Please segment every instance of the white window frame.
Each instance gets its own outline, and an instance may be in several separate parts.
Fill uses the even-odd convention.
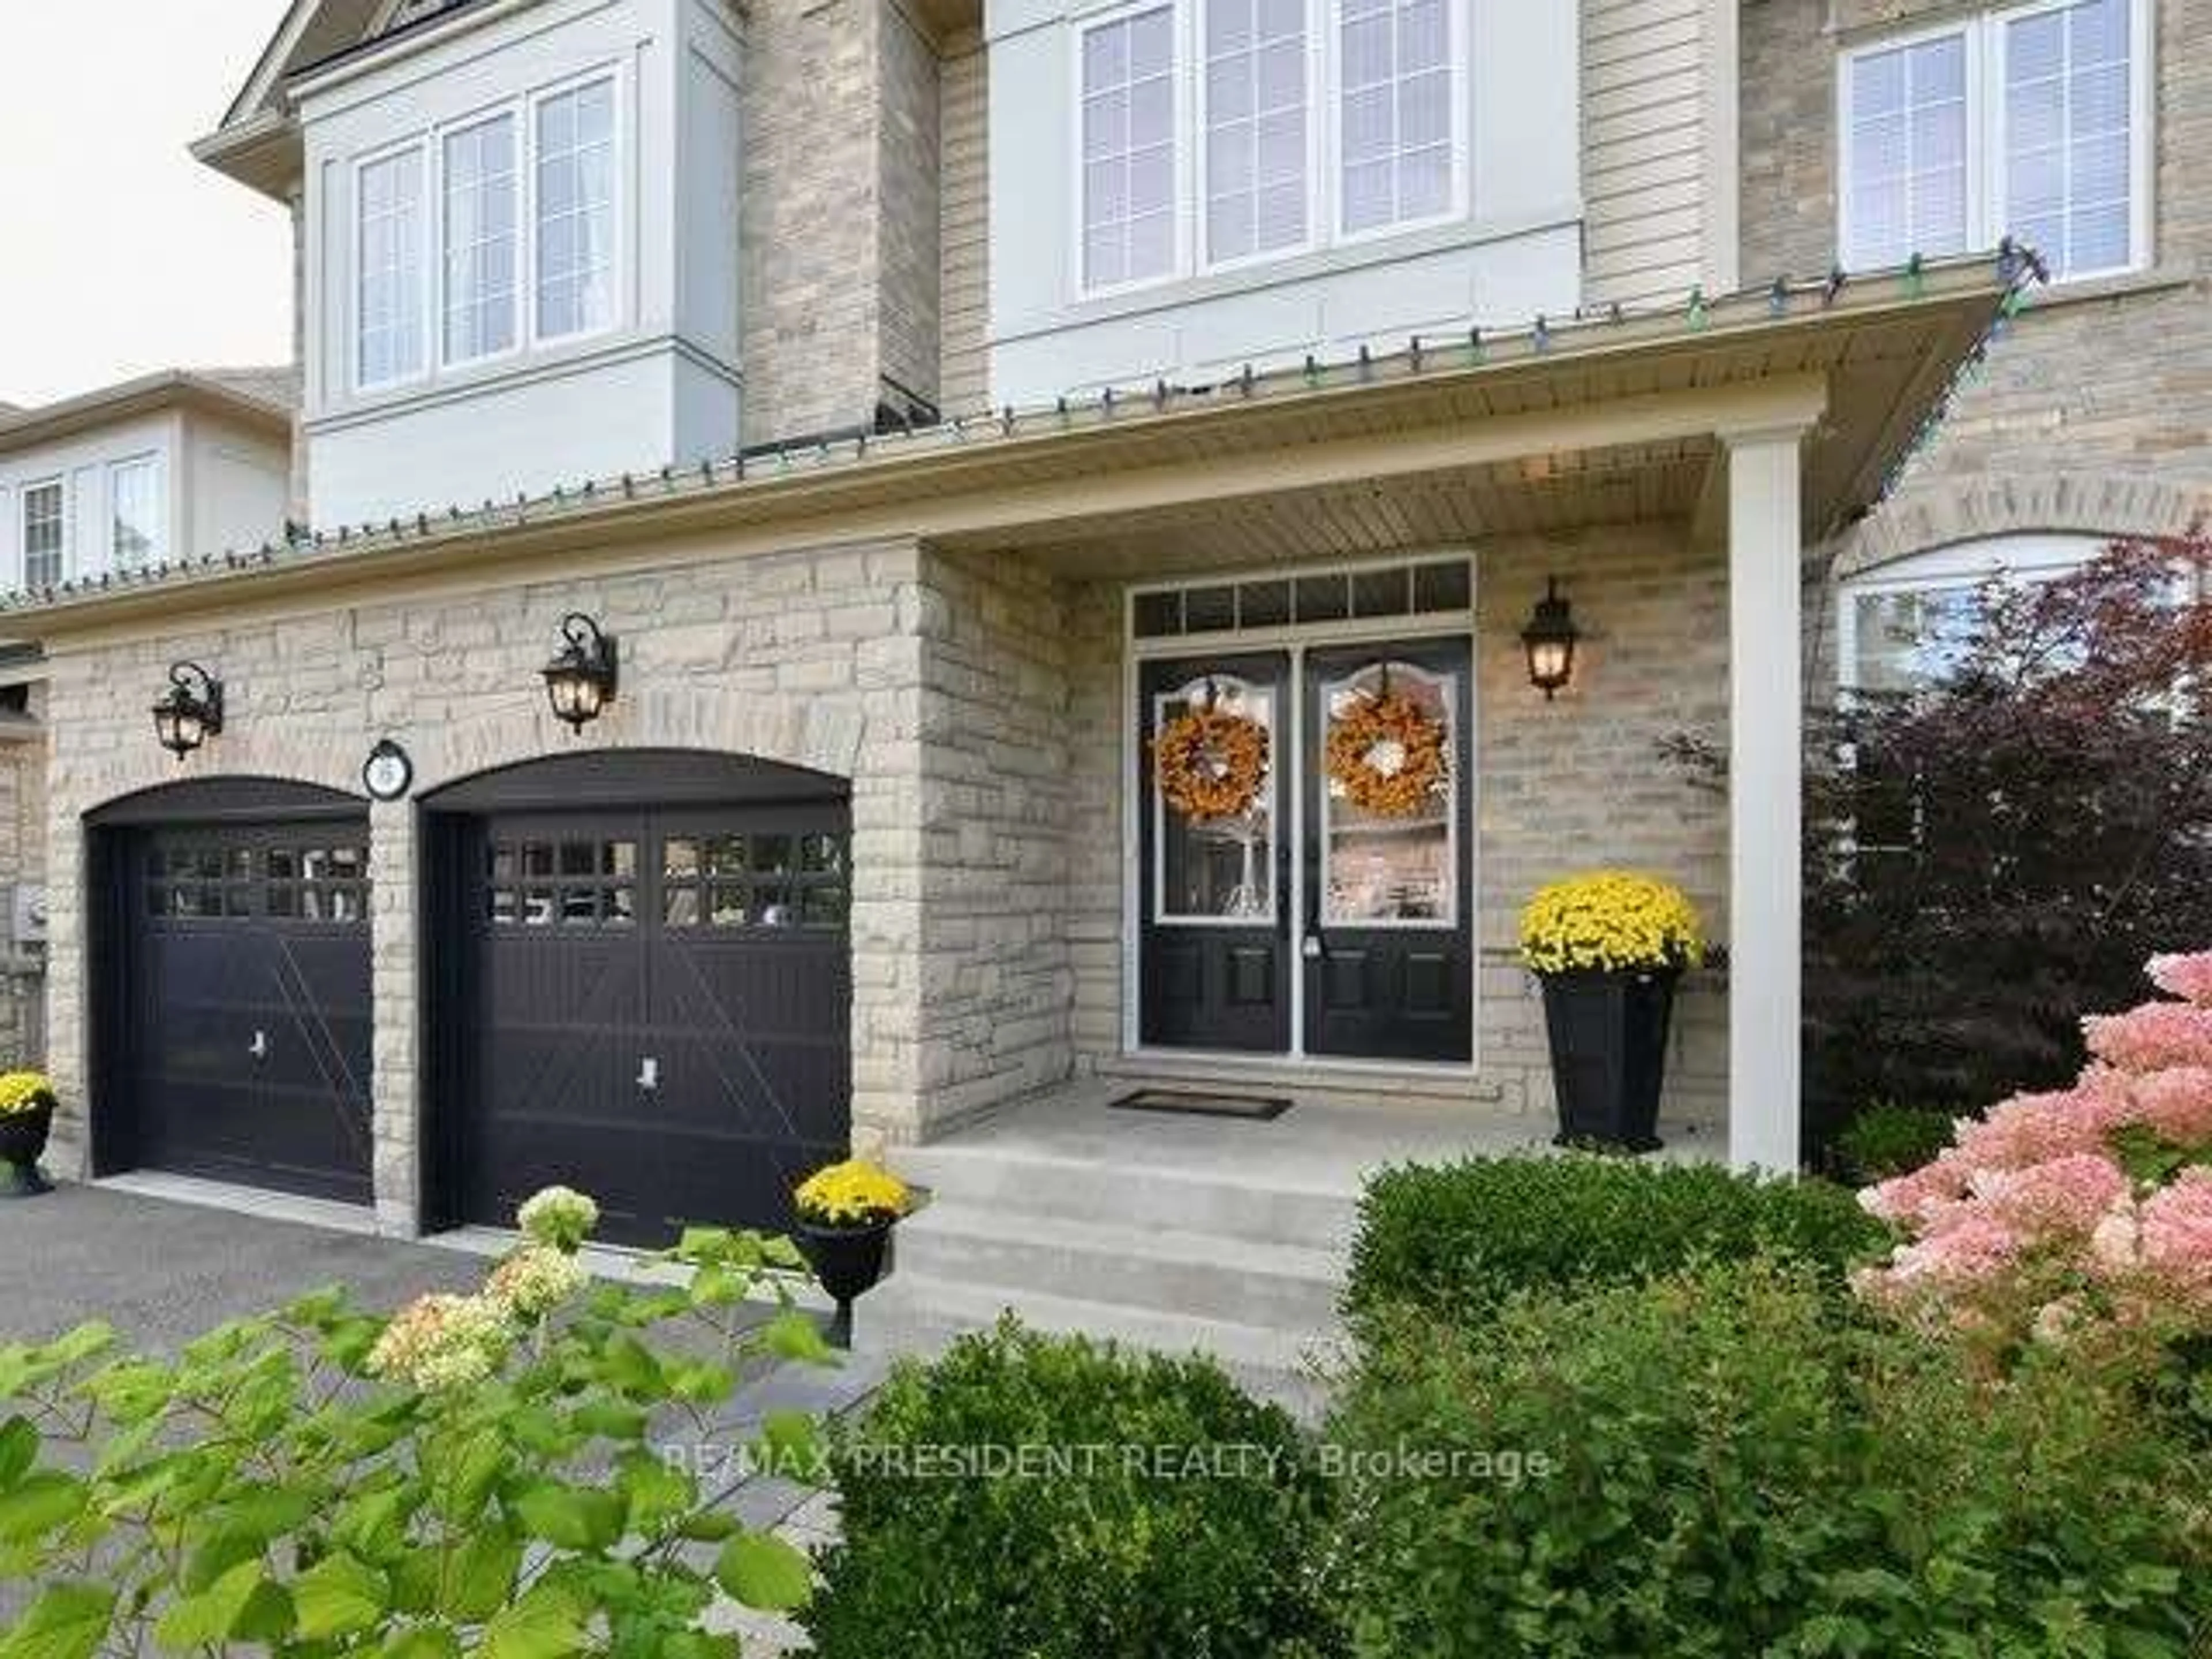
[[[1468,193],[1471,172],[1471,74],[1469,32],[1463,0],[1448,0],[1446,6],[1451,112],[1451,179],[1447,206],[1438,213],[1417,219],[1401,219],[1356,232],[1344,225],[1343,156],[1341,111],[1343,94],[1341,38],[1343,21],[1340,0],[1316,0],[1326,24],[1326,177],[1331,242],[1337,246],[1355,246],[1413,234],[1466,217],[1469,210]]]
[[[142,565],[159,563],[167,556],[167,468],[159,452],[150,452],[110,461],[106,469],[107,523],[106,556],[109,568],[125,569],[118,544],[120,526],[118,483],[122,475],[142,470],[153,480],[154,523],[150,526],[149,546]]]
[[[1279,890],[1276,865],[1286,827],[1279,811],[1284,793],[1279,771],[1288,723],[1277,688],[1257,688],[1231,672],[1213,677],[1223,685],[1235,685],[1248,700],[1258,692],[1267,698],[1267,727],[1269,737],[1269,760],[1263,790],[1267,817],[1267,906],[1264,914],[1249,915],[1188,915],[1171,910],[1168,904],[1166,839],[1170,832],[1165,799],[1158,787],[1148,790],[1155,851],[1150,899],[1152,924],[1164,927],[1237,928],[1275,927],[1281,921],[1284,896]],[[1158,732],[1164,725],[1166,708],[1190,689],[1188,685],[1158,694],[1150,701],[1148,733]],[[1294,698],[1297,690],[1291,687],[1288,696]]]
[[[492,104],[481,106],[355,156],[349,163],[353,197],[346,234],[349,381],[356,396],[367,396],[433,384],[445,373],[471,371],[548,349],[567,349],[618,332],[632,313],[629,108],[628,78],[622,64],[605,62]],[[607,321],[578,331],[549,335],[538,330],[538,119],[542,103],[602,82],[611,90],[611,306]],[[446,355],[447,274],[445,139],[503,118],[514,118],[516,135],[516,281],[514,344],[502,350],[476,357],[450,358]],[[362,273],[361,177],[365,169],[410,151],[416,154],[423,180],[424,235],[423,276],[417,288],[424,345],[421,366],[413,374],[372,382],[362,377],[360,297]]]
[[[621,327],[628,312],[629,248],[624,223],[629,206],[626,84],[619,65],[601,65],[532,90],[525,100],[526,135],[518,157],[527,175],[522,193],[526,256],[520,300],[526,316],[523,337],[533,349],[553,345],[566,346],[611,334]],[[544,104],[603,82],[610,88],[611,200],[609,204],[611,303],[606,321],[574,331],[549,335],[540,329],[539,217],[538,196],[540,115]]]
[[[20,586],[27,590],[33,586],[28,569],[31,557],[30,512],[33,498],[50,489],[55,492],[59,504],[56,522],[59,530],[58,561],[52,585],[66,580],[70,574],[73,537],[70,533],[74,507],[69,474],[63,473],[27,481],[16,490],[16,529],[18,537]]]
[[[435,135],[416,134],[356,156],[351,165],[352,197],[349,216],[348,311],[349,324],[347,348],[354,390],[363,393],[380,392],[428,380],[438,359],[435,269],[443,252],[438,228],[439,177],[434,162]],[[421,334],[421,355],[414,369],[373,380],[367,373],[364,348],[363,286],[366,276],[363,178],[370,169],[411,155],[420,180],[421,259],[414,297]]]
[[[1852,140],[1853,78],[1860,60],[1950,35],[1964,40],[1966,57],[1966,243],[1969,249],[1993,246],[2008,233],[2009,177],[2005,152],[2007,25],[2040,13],[2067,9],[2075,0],[2029,0],[2028,3],[1996,8],[1936,25],[1869,40],[1839,54],[1836,78],[1837,243],[1846,268],[1859,269],[1851,209],[1855,183]],[[2130,29],[2130,254],[2124,264],[2051,272],[2054,284],[2095,281],[2146,270],[2154,258],[2156,88],[2155,37],[2149,0],[2126,0]]]
[[[1332,198],[1325,186],[1326,155],[1323,131],[1328,122],[1327,52],[1322,29],[1316,27],[1317,15],[1324,24],[1334,16],[1337,0],[1301,0],[1305,21],[1305,236],[1296,243],[1226,258],[1215,258],[1212,254],[1209,217],[1211,197],[1209,68],[1206,12],[1214,0],[1196,0],[1192,25],[1192,65],[1189,76],[1193,109],[1191,148],[1193,172],[1192,231],[1199,253],[1199,269],[1205,273],[1240,270],[1313,252],[1325,243]]]
[[[1838,689],[1848,694],[1863,690],[1858,680],[1859,629],[1856,603],[1861,598],[1963,591],[1995,580],[2033,586],[2072,574],[2102,556],[2113,538],[2087,532],[2000,535],[1954,544],[1881,565],[1838,584],[1837,617],[1837,672]]]
[[[436,272],[434,279],[438,361],[446,369],[473,368],[518,356],[528,348],[531,307],[526,305],[526,286],[534,276],[529,211],[531,152],[525,135],[526,114],[523,100],[512,100],[440,125],[432,134],[434,192]],[[509,121],[514,136],[514,222],[512,231],[515,258],[514,283],[509,297],[509,345],[465,357],[449,355],[449,325],[453,299],[447,230],[448,199],[447,145],[452,138],[502,121]]]
[[[1333,823],[1334,801],[1325,787],[1318,792],[1317,860],[1318,890],[1315,901],[1320,931],[1455,932],[1461,925],[1461,818],[1462,805],[1460,756],[1462,746],[1472,751],[1472,736],[1460,730],[1460,678],[1455,673],[1433,671],[1412,663],[1387,659],[1358,672],[1363,673],[1377,665],[1389,674],[1409,674],[1442,696],[1446,714],[1449,764],[1444,889],[1449,902],[1443,916],[1346,919],[1332,915],[1328,909],[1336,826]],[[1325,719],[1334,694],[1352,688],[1360,674],[1322,682],[1318,696]]]
[[[1069,88],[1071,118],[1071,258],[1076,291],[1085,299],[1104,298],[1146,290],[1187,279],[1192,272],[1194,254],[1192,199],[1194,167],[1194,112],[1196,100],[1192,78],[1191,8],[1182,0],[1133,0],[1083,17],[1069,32]],[[1084,65],[1086,43],[1093,33],[1164,9],[1170,14],[1171,40],[1170,81],[1173,90],[1173,203],[1174,249],[1168,270],[1159,275],[1094,285],[1088,276],[1086,159],[1084,144],[1084,116],[1086,100]]]

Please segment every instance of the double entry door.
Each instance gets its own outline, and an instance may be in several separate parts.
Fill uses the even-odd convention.
[[[1463,638],[1394,641],[1146,661],[1140,675],[1139,1028],[1146,1048],[1464,1064],[1472,1059],[1473,965],[1469,647]],[[1184,742],[1200,711],[1224,714],[1234,753]],[[1224,781],[1194,812],[1188,791],[1162,785],[1162,736],[1174,774]]]

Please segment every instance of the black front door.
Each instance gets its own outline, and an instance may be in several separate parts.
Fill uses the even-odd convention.
[[[119,1064],[106,1073],[122,1091],[119,1133],[131,1164],[320,1197],[365,1203],[371,1188],[371,961],[366,818],[295,823],[166,825],[118,833],[125,946],[115,1033]]]
[[[1303,676],[1304,924],[1302,946],[1305,1048],[1315,1055],[1466,1063],[1472,1056],[1473,959],[1468,647],[1465,641],[1448,640],[1310,650]],[[1379,805],[1362,804],[1330,775],[1326,761],[1332,729],[1379,699],[1394,699],[1443,736],[1447,765],[1431,785]],[[1391,777],[1407,763],[1404,744],[1385,736],[1363,757],[1376,776]]]
[[[1272,1053],[1286,1052],[1291,1030],[1287,769],[1282,755],[1289,728],[1290,659],[1285,653],[1146,663],[1140,681],[1145,759],[1140,786],[1141,1036],[1146,1046]],[[1153,763],[1157,738],[1169,723],[1208,705],[1254,721],[1270,735],[1267,773],[1245,810],[1226,817],[1197,817],[1179,811],[1161,795]]]
[[[849,806],[841,799],[706,807],[504,814],[473,821],[463,841],[461,896],[470,939],[460,988],[471,1024],[461,1060],[465,1093],[457,1149],[461,1219],[504,1226],[531,1192],[556,1182],[590,1192],[603,1206],[602,1236],[614,1242],[665,1245],[688,1223],[787,1228],[789,1190],[811,1170],[844,1155],[850,1132]]]

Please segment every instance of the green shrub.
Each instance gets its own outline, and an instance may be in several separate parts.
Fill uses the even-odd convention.
[[[1884,1248],[1887,1231],[1860,1210],[1852,1194],[1829,1182],[1759,1180],[1715,1166],[1576,1158],[1520,1157],[1389,1169],[1371,1179],[1364,1197],[1346,1305],[1358,1317],[1405,1303],[1455,1322],[1479,1322],[1515,1290],[1633,1281],[1674,1270],[1700,1255],[1734,1259],[1761,1250],[1804,1260],[1838,1279],[1846,1267]]]
[[[2002,1386],[1972,1374],[1943,1347],[1861,1321],[1804,1265],[1704,1266],[1644,1285],[1510,1298],[1478,1341],[1445,1340],[1405,1309],[1383,1320],[1331,1435],[1348,1472],[1339,1492],[1346,1623],[1358,1659],[1771,1656],[2191,1655],[2212,1630],[2212,1588],[2201,1497],[2182,1451],[2124,1394],[2058,1354]],[[1396,1460],[1407,1448],[1460,1461],[1411,1471]],[[1511,1453],[1522,1479],[1496,1478]]]
[[[863,1420],[832,1446],[844,1540],[819,1559],[823,1586],[803,1617],[819,1659],[1267,1659],[1328,1651],[1314,1571],[1326,1533],[1322,1485],[1290,1419],[1244,1396],[1217,1367],[1200,1360],[1130,1356],[1084,1341],[1025,1333],[1009,1322],[994,1334],[966,1339],[935,1365],[900,1367]],[[1144,1454],[1147,1468],[1124,1462],[1124,1447]]]
[[[1854,1186],[1865,1186],[1906,1174],[1924,1166],[1951,1143],[1958,1114],[1932,1109],[1877,1103],[1863,1109],[1835,1140],[1832,1152],[1838,1176]]]

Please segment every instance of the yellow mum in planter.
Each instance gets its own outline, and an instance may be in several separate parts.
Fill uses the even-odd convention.
[[[795,1195],[799,1214],[806,1223],[831,1227],[857,1227],[896,1219],[907,1213],[912,1197],[905,1183],[885,1169],[865,1160],[852,1160],[821,1169],[799,1187]]]
[[[48,1103],[52,1097],[52,1083],[43,1073],[18,1071],[0,1075],[0,1116],[30,1112]]]
[[[1530,901],[1521,918],[1521,950],[1526,964],[1539,974],[1692,968],[1703,963],[1705,948],[1699,916],[1683,890],[1664,879],[1630,872],[1601,871],[1577,875],[1545,886]]]

